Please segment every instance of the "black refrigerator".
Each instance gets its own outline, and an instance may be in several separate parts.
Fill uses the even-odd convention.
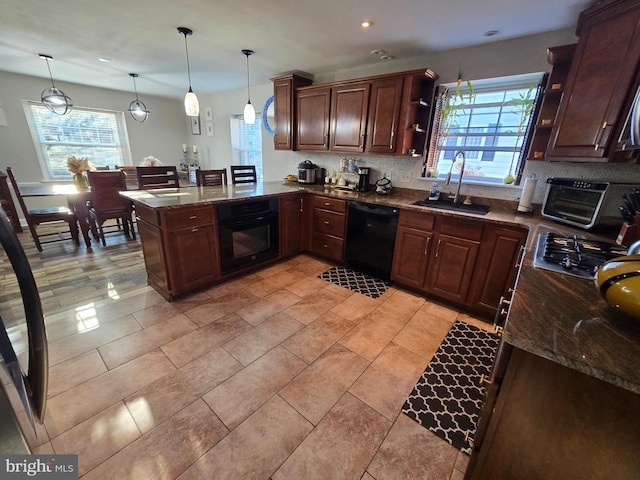
[[[31,453],[17,418],[15,406],[8,398],[17,394],[34,431],[36,421],[42,423],[45,415],[48,379],[48,356],[46,331],[43,312],[37,287],[30,265],[23,249],[4,211],[0,207],[0,282],[2,282],[0,294],[0,363],[2,370],[0,390],[0,452],[4,454],[19,453]]]

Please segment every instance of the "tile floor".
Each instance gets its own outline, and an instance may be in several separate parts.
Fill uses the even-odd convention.
[[[75,309],[50,304],[47,325],[49,338],[50,378],[48,409],[44,425],[38,427],[38,437],[28,436],[35,453],[78,453],[81,479],[378,479],[462,479],[469,458],[400,412],[402,404],[456,318],[487,328],[487,324],[412,293],[393,287],[375,300],[316,278],[333,265],[310,256],[301,255],[170,304],[148,286],[130,286],[122,294],[111,292],[108,296],[79,290]],[[140,257],[125,254],[127,268],[137,261],[137,274],[144,268]],[[77,253],[81,265],[86,253]]]

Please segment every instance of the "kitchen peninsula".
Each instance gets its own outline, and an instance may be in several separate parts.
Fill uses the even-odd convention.
[[[312,197],[323,197],[337,201],[356,200],[395,206],[406,212],[424,215],[426,224],[434,216],[471,223],[528,230],[524,259],[520,258],[517,283],[503,330],[499,353],[488,383],[466,478],[633,478],[640,469],[637,451],[640,446],[640,373],[640,327],[603,302],[592,281],[535,268],[531,265],[538,234],[549,231],[590,237],[589,232],[553,223],[536,216],[516,215],[511,207],[494,205],[486,216],[442,211],[410,204],[424,195],[423,191],[398,191],[382,196],[371,193],[338,193],[319,185],[303,186],[295,183],[267,182],[248,186],[196,187],[150,191],[130,191],[122,194],[135,202],[150,284],[170,298],[173,281],[186,291],[195,291],[224,280],[217,247],[216,205],[263,198],[280,199],[280,235],[301,234],[302,239],[284,252],[280,239],[281,257],[307,249],[309,233],[301,226],[308,220]],[[167,264],[182,273],[168,273]],[[184,240],[194,234],[195,240]]]

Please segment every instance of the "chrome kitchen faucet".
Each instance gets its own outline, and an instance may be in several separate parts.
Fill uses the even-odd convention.
[[[456,158],[460,155],[462,156],[462,166],[460,170],[459,178],[454,197],[453,203],[459,203],[460,190],[462,183],[463,178],[466,159],[464,151],[456,151],[453,158],[451,166],[445,181],[445,186],[449,186],[451,179],[452,169],[456,162]]]

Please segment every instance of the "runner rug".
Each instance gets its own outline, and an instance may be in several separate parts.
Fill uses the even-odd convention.
[[[489,376],[499,341],[497,335],[457,320],[453,325],[403,406],[402,412],[443,439],[464,453],[471,455],[471,443],[465,438],[474,436],[485,390],[484,384],[480,382],[481,375]]]
[[[383,294],[391,284],[384,281],[362,273],[340,266],[336,266],[318,276],[320,278],[326,281],[368,296],[372,298],[376,298]]]

